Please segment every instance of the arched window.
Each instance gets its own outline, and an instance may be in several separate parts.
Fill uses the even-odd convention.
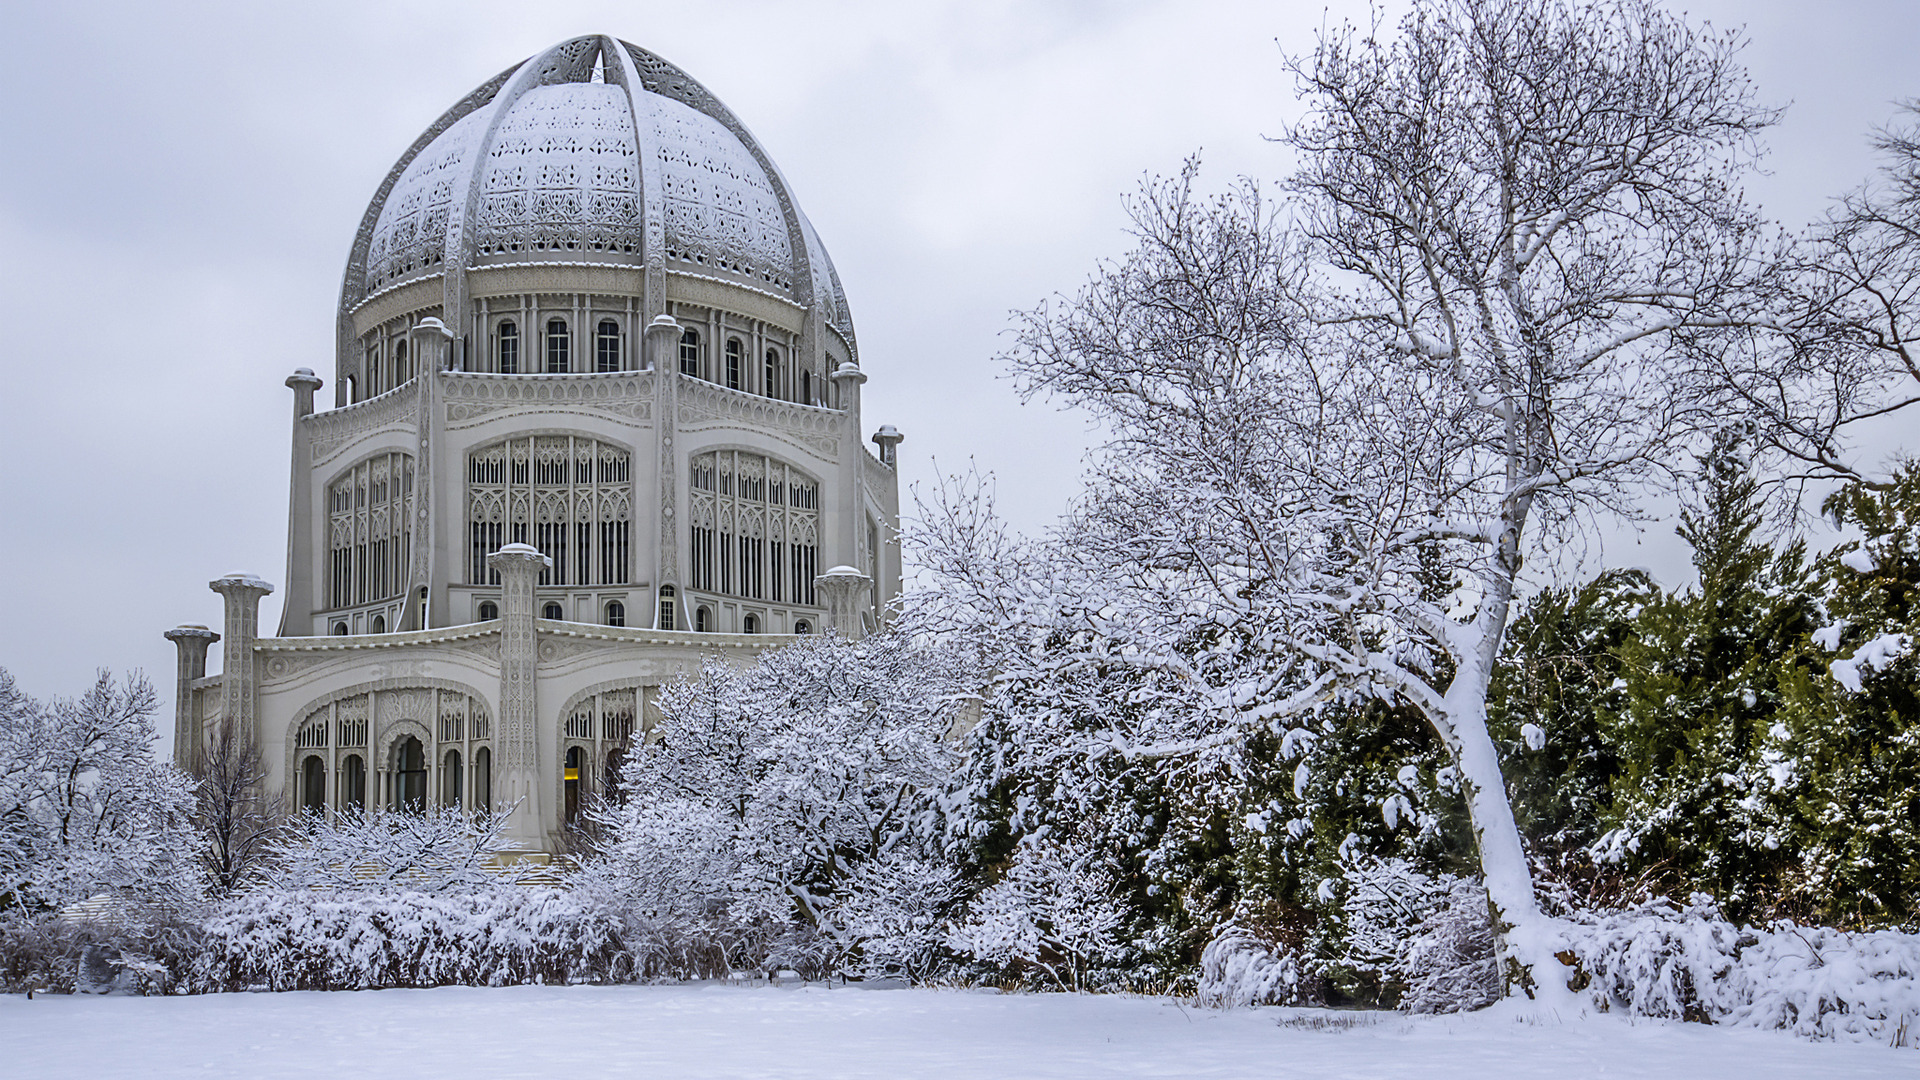
[[[583,769],[585,754],[580,746],[571,746],[566,753],[563,778],[564,788],[564,822],[570,825],[576,822],[580,813],[584,783]]]
[[[814,405],[811,370],[802,369],[800,376],[800,399],[803,404]]]
[[[555,318],[549,320],[546,325],[546,372],[550,374],[567,373],[571,371],[570,344],[570,336],[567,324],[563,319]]]
[[[397,387],[407,382],[410,377],[408,361],[408,346],[404,339],[395,344],[394,353],[392,386]]]
[[[794,624],[794,633],[798,635],[806,635],[811,633],[811,628],[810,623],[806,620],[797,620]]]
[[[613,627],[624,627],[626,623],[624,604],[620,601],[616,600],[607,602],[606,609],[606,624]]]
[[[383,615],[375,615],[370,626],[370,632],[374,634],[384,634],[386,631],[386,622]]]
[[[692,329],[686,329],[681,336],[679,344],[679,365],[681,373],[695,377],[700,376],[700,338],[698,332]]]
[[[563,621],[564,615],[562,605],[558,602],[550,601],[544,604],[542,618],[552,621]]]
[[[743,618],[742,628],[744,633],[751,634],[759,633],[759,624],[757,616],[751,613],[747,613]]]
[[[742,390],[744,347],[739,339],[729,339],[725,348],[726,376],[725,384],[730,390]]]
[[[602,373],[621,371],[620,338],[620,330],[617,322],[610,319],[599,321],[596,337],[596,371]]]
[[[342,793],[341,808],[345,810],[362,811],[366,806],[366,771],[364,759],[357,753],[346,757],[342,764]]]
[[[347,636],[349,633],[349,628],[347,622],[341,621],[333,624],[332,633],[335,636]]]
[[[656,629],[677,629],[675,605],[676,588],[670,584],[663,584],[659,590],[659,602]]]
[[[404,593],[403,575],[410,561],[414,468],[412,457],[401,453],[381,453],[359,463],[331,484],[328,490],[329,608],[340,609],[383,600]]]
[[[580,435],[536,435],[506,439],[468,453],[467,499],[469,584],[499,585],[499,575],[488,566],[488,557],[507,543],[531,543],[553,562],[539,573],[539,586],[627,585],[632,567],[632,458],[629,449]]]
[[[461,805],[462,785],[462,764],[460,752],[456,749],[449,749],[444,757],[441,775],[441,804],[447,807],[457,807]]]
[[[483,746],[474,751],[474,764],[472,808],[478,812],[491,813],[491,757],[489,748]]]
[[[394,745],[392,753],[392,796],[389,806],[391,810],[419,813],[425,809],[427,792],[427,766],[423,745],[414,736],[405,736]]]
[[[481,602],[478,606],[478,617],[480,621],[492,621],[499,618],[498,605],[493,601],[489,600]]]
[[[816,596],[813,581],[819,570],[820,484],[778,459],[743,451],[725,450],[696,455],[689,461],[690,588],[746,598],[815,606]]]
[[[320,756],[309,755],[302,761],[301,776],[301,807],[303,812],[310,814],[319,814],[325,811],[326,763]]]
[[[705,632],[709,631],[710,616],[709,609],[705,606],[698,606],[695,613],[695,630],[699,632]]]
[[[518,372],[519,346],[519,338],[517,326],[512,320],[503,320],[497,326],[497,368],[500,373],[513,374]]]
[[[779,355],[777,351],[771,348],[766,351],[764,359],[763,382],[762,390],[765,395],[772,398],[782,398],[782,390],[780,374]]]

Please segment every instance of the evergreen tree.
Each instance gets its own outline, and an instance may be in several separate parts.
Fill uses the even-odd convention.
[[[1653,599],[1642,608],[1631,635],[1618,645],[1620,707],[1600,714],[1604,737],[1621,761],[1612,783],[1611,831],[1595,845],[1602,859],[1641,873],[1676,896],[1698,890],[1714,895],[1737,920],[1773,911],[1793,855],[1783,842],[1783,822],[1769,794],[1774,784],[1763,760],[1766,743],[1813,620],[1803,545],[1795,541],[1777,553],[1757,538],[1764,521],[1761,496],[1734,435],[1722,434],[1705,457],[1693,496],[1684,508],[1678,533],[1691,545],[1699,581],[1694,588]]]

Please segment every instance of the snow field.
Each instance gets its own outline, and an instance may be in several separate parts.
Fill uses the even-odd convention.
[[[960,991],[699,986],[534,987],[215,995],[189,997],[0,996],[0,1078],[337,1078],[368,1068],[378,1075],[487,1078],[585,1076],[812,1078],[1093,1078],[1112,1077],[1514,1080],[1597,1076],[1745,1080],[1913,1077],[1920,1070],[1911,1051],[1856,1044],[1814,1044],[1780,1033],[1592,1016],[1561,1022],[1523,1018],[1504,1006],[1478,1013],[1439,1017],[1285,1009],[1202,1010],[1163,999],[1109,995],[999,995]]]

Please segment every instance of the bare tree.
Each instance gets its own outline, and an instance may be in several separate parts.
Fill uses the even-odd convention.
[[[1308,112],[1285,137],[1302,161],[1277,207],[1246,183],[1218,200],[1193,196],[1190,179],[1151,185],[1132,206],[1139,246],[1071,300],[1026,314],[1010,359],[1030,390],[1056,393],[1095,412],[1116,435],[1059,550],[1085,569],[1068,577],[1089,594],[1076,619],[1110,634],[1101,662],[1161,667],[1199,685],[1219,738],[1352,696],[1389,698],[1418,708],[1459,765],[1509,989],[1556,1000],[1568,995],[1555,927],[1541,914],[1486,721],[1486,692],[1526,561],[1601,513],[1626,513],[1713,415],[1683,376],[1682,349],[1737,322],[1761,258],[1762,224],[1738,196],[1760,132],[1775,116],[1753,104],[1732,36],[1707,34],[1641,0],[1417,0],[1395,35],[1344,27],[1292,62]],[[1132,756],[1189,753],[1218,740],[1116,746]],[[1013,608],[1063,610],[1057,581]],[[1124,624],[1158,615],[1160,642]]]
[[[1863,443],[1877,426],[1887,430],[1920,407],[1920,213],[1920,129],[1910,123],[1920,116],[1920,102],[1904,105],[1910,126],[1883,128],[1874,141],[1884,158],[1877,180],[1843,196],[1830,213],[1784,251],[1775,287],[1757,295],[1738,335],[1703,338],[1693,358],[1709,389],[1725,396],[1729,410],[1747,418],[1761,446],[1790,464],[1781,476],[1787,480],[1855,482],[1886,491],[1892,484],[1876,462],[1863,459]]]
[[[228,895],[262,879],[272,861],[275,844],[281,834],[273,809],[275,802],[265,791],[267,772],[256,744],[235,731],[232,723],[222,722],[208,743],[196,786],[195,822],[201,836],[201,862],[211,890],[217,895]]]

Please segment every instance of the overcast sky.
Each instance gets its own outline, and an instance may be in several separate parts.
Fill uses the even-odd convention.
[[[866,426],[898,425],[908,483],[976,461],[997,475],[1003,511],[1021,528],[1044,527],[1071,494],[1090,435],[1081,419],[1043,404],[1020,406],[995,357],[1009,311],[1077,286],[1097,260],[1125,250],[1119,198],[1146,172],[1169,172],[1198,150],[1214,182],[1239,173],[1274,179],[1287,169],[1273,136],[1296,111],[1280,53],[1309,48],[1316,28],[1366,8],[1356,4],[963,0],[955,3],[521,2],[151,3],[29,4],[14,0],[0,44],[0,502],[0,661],[35,695],[78,693],[96,667],[145,668],[169,701],[174,661],[161,632],[186,621],[219,626],[219,601],[205,583],[233,569],[284,578],[290,370],[305,365],[332,382],[332,326],[344,257],[365,205],[392,162],[440,112],[495,72],[562,38],[597,31],[638,43],[689,70],[749,125],[781,168],[835,259],[851,302],[866,370]],[[1714,2],[1687,5],[1696,17],[1749,31],[1748,63],[1763,100],[1790,106],[1753,197],[1788,222],[1804,221],[1873,168],[1865,136],[1919,89],[1920,5],[1896,1]],[[1670,581],[1684,576],[1684,555],[1664,523],[1608,548],[1609,564],[1650,565]],[[278,624],[277,595],[264,608],[263,626]]]

